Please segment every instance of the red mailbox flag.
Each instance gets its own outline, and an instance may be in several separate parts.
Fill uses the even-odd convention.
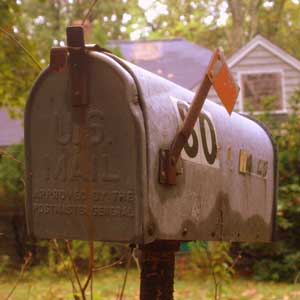
[[[222,102],[229,114],[231,114],[237,99],[239,91],[239,88],[235,82],[220,50],[216,49],[212,57],[207,70],[207,75],[210,81],[217,93]]]

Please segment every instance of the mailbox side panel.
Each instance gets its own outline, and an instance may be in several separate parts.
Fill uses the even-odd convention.
[[[142,242],[142,205],[145,194],[145,153],[146,149],[143,117],[138,102],[136,86],[130,75],[111,59],[102,54],[93,52],[86,55],[87,105],[80,107],[72,107],[70,95],[70,78],[68,69],[59,73],[46,70],[34,85],[26,108],[25,121],[25,129],[27,184],[27,199],[26,203],[29,229],[32,234],[41,238],[54,238],[127,242]]]
[[[121,61],[136,80],[142,104],[147,135],[148,191],[148,203],[144,207],[144,215],[145,241],[149,242],[154,239],[179,240],[216,240],[239,241],[270,241],[273,237],[276,202],[276,192],[277,160],[275,147],[265,129],[257,123],[236,113],[229,116],[223,107],[207,100],[196,124],[192,136],[181,155],[182,161],[179,170],[178,182],[176,186],[164,186],[158,183],[159,161],[159,149],[168,149],[180,125],[194,94],[164,79],[127,62]]]

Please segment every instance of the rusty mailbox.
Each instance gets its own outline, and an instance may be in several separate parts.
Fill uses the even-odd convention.
[[[216,240],[239,241],[270,241],[273,237],[276,200],[276,183],[277,178],[276,149],[268,132],[262,124],[234,112],[229,116],[224,108],[208,100],[204,104],[189,138],[176,165],[176,184],[165,184],[165,173],[162,168],[164,151],[169,147],[181,126],[193,98],[194,93],[117,57],[96,46],[84,45],[82,33],[71,27],[68,33],[68,47],[52,49],[50,66],[45,69],[34,84],[26,107],[25,120],[26,172],[27,197],[26,206],[29,231],[37,237],[128,242],[143,244],[157,239],[166,240]]]

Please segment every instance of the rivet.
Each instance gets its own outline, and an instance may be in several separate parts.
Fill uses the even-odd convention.
[[[182,233],[184,235],[186,235],[188,231],[189,230],[185,227],[184,226]]]
[[[152,225],[149,225],[148,229],[148,233],[151,237],[154,233],[154,229]]]

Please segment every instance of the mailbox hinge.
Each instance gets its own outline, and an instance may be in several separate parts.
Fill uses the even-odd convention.
[[[50,67],[49,65],[50,71],[58,72],[61,72],[65,70],[66,66],[68,53],[68,49],[65,47],[52,47],[50,51]]]
[[[72,106],[79,106],[86,105],[88,100],[86,96],[86,90],[87,80],[86,67],[87,61],[86,63],[85,51],[84,32],[82,27],[78,26],[71,26],[67,28],[67,43],[69,54],[69,67],[71,82],[71,100]]]
[[[72,106],[78,107],[84,105],[88,105],[88,97],[86,97],[87,89],[87,63],[86,54],[88,51],[105,52],[111,53],[110,51],[95,44],[89,44],[85,45],[84,36],[84,31],[82,26],[68,26],[67,29],[67,47],[53,47],[50,52],[50,70],[56,72],[66,71],[66,66],[69,65],[70,76],[71,80],[71,100]]]

